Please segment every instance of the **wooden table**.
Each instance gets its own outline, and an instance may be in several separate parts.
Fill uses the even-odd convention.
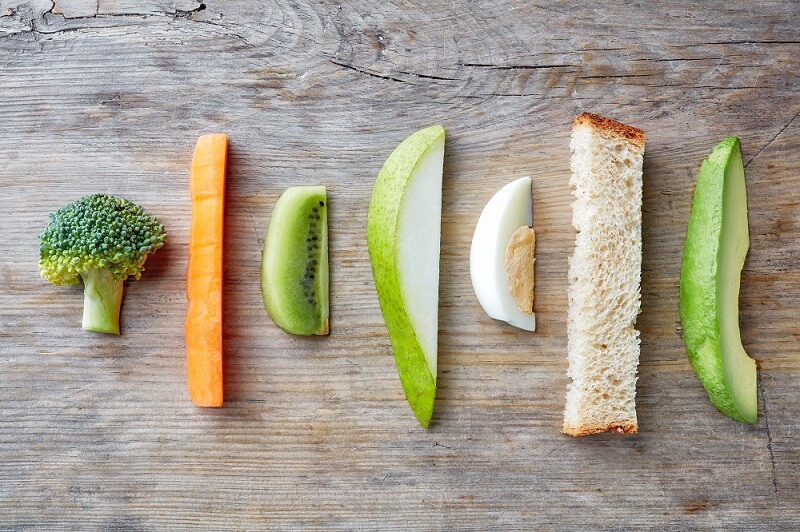
[[[354,2],[144,0],[0,0],[0,525],[0,529],[256,529],[495,530],[602,528],[798,528],[800,524],[800,359],[797,348],[800,331],[800,4],[674,1],[596,8],[581,2]],[[640,434],[576,439],[559,434],[565,392],[567,259],[572,250],[568,144],[571,119],[582,110],[603,114],[646,130],[640,371],[637,391]],[[372,281],[365,240],[366,212],[374,179],[385,157],[407,134],[437,121],[448,129],[443,198],[439,391],[432,429],[421,430],[403,398]],[[713,409],[685,356],[679,331],[677,289],[682,244],[698,165],[718,139],[740,135],[747,172],[752,243],[742,280],[741,317],[744,346],[760,364],[760,422],[752,427],[732,421]],[[127,286],[120,338],[81,331],[82,289],[50,286],[37,275],[38,240],[50,212],[86,193],[115,193],[140,203],[166,225],[168,245],[149,259],[143,280]],[[227,131],[231,143],[226,227],[225,408],[200,410],[187,399],[183,335],[189,206],[186,175],[197,135]],[[330,197],[331,336],[307,339],[288,336],[270,323],[258,287],[261,244],[272,207],[285,188],[297,184],[325,184]],[[483,205],[502,184],[526,174],[533,178],[537,240],[537,332],[532,335],[487,318],[474,298],[467,269],[471,235]]]

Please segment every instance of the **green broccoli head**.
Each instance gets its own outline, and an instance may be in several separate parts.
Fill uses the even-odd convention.
[[[165,238],[164,228],[154,217],[147,215],[141,207],[124,199],[108,195],[97,194],[84,197],[61,208],[50,216],[50,223],[41,237],[39,266],[43,278],[57,285],[77,284],[82,273],[94,269],[107,269],[115,280],[124,280],[131,275],[139,280],[147,256],[163,246]]]
[[[126,200],[109,195],[97,194],[83,197],[51,214],[49,224],[41,237],[39,267],[43,278],[57,285],[73,285],[82,280],[85,288],[84,328],[96,331],[118,333],[119,304],[122,296],[122,282],[130,276],[139,279],[148,255],[163,246],[166,234],[163,227],[154,217],[147,215],[141,207]]]

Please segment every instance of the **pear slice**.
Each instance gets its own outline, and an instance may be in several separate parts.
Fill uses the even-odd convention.
[[[738,303],[740,284],[740,275],[749,246],[746,188],[739,139],[731,137],[720,142],[702,164],[698,177],[686,236],[680,281],[680,312],[684,339],[689,359],[715,407],[733,419],[750,423],[757,422],[757,371],[755,361],[749,358],[742,345],[740,336]]]
[[[484,311],[491,317],[528,331],[535,331],[536,324],[533,309],[533,255],[534,239],[533,230],[529,227],[532,223],[532,207],[531,178],[523,177],[505,185],[490,200],[484,208],[474,231],[470,253],[470,276],[475,293]]]
[[[407,400],[422,426],[427,427],[432,416],[436,391],[437,365],[439,265],[441,218],[442,176],[445,136],[445,130],[438,124],[412,134],[395,149],[385,162],[374,185],[367,221],[367,242],[376,290],[392,346],[399,375]]]

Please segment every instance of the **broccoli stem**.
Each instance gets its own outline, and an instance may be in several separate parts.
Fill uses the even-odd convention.
[[[123,281],[115,281],[108,269],[90,269],[81,274],[84,285],[84,308],[82,326],[83,330],[119,335],[119,319],[123,290]]]

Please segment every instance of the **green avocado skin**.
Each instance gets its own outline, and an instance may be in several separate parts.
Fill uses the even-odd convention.
[[[716,291],[720,265],[718,259],[722,236],[723,199],[726,185],[726,170],[732,159],[741,157],[739,138],[729,137],[720,142],[702,164],[698,175],[685,242],[680,280],[680,313],[683,337],[689,360],[707,392],[713,405],[727,416],[742,422],[755,423],[756,419],[746,418],[738,409],[726,383],[720,340],[720,327]]]
[[[432,375],[407,313],[400,287],[396,248],[398,240],[397,236],[401,209],[408,179],[425,153],[438,142],[444,142],[445,131],[439,124],[416,132],[406,139],[392,152],[380,171],[375,183],[368,214],[367,231],[368,250],[379,301],[392,346],[400,380],[410,406],[421,425],[427,429],[433,413],[436,391],[436,376]]]

